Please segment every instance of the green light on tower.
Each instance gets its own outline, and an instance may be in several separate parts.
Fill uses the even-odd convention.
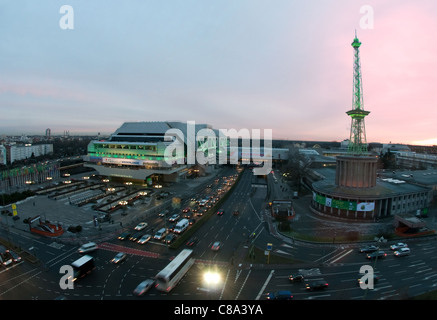
[[[364,119],[371,111],[364,111],[363,95],[361,71],[360,59],[359,54],[359,49],[361,44],[356,35],[351,45],[354,49],[354,63],[353,86],[353,94],[352,109],[346,112],[351,118],[351,122],[350,139],[348,148],[348,152],[352,154],[361,155],[367,153],[367,145]]]

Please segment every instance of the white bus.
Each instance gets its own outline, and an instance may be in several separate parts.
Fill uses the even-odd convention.
[[[193,250],[188,249],[184,249],[162,270],[157,274],[155,278],[156,282],[156,288],[161,291],[168,292],[173,289],[194,263],[194,259],[192,256]]]

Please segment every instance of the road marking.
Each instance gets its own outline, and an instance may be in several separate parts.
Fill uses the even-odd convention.
[[[329,297],[332,295],[330,294],[325,294],[323,295],[311,296],[305,299],[310,299],[308,300],[315,299],[325,297]]]
[[[241,292],[244,287],[247,280],[252,270],[250,269],[240,289],[236,297],[235,296],[235,300],[238,300],[238,298]]]
[[[225,280],[223,284],[222,290],[220,295],[219,300],[222,300],[223,294],[226,286],[230,271],[232,270],[228,269],[227,274]]]
[[[239,270],[237,270],[235,278],[234,283],[236,283],[242,271],[241,269]]]
[[[341,255],[337,258],[333,260],[332,260],[328,263],[334,263],[344,257],[349,254],[354,250],[352,249],[349,250],[345,253]]]
[[[274,273],[275,270],[271,270],[271,271],[265,282],[262,287],[257,296],[255,299],[255,300],[259,300],[259,299],[264,291],[266,287]]]

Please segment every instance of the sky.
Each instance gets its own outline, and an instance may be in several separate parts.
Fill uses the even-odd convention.
[[[110,134],[127,121],[192,121],[209,124],[216,129],[257,130],[272,129],[274,139],[326,141],[341,141],[349,138],[351,121],[345,112],[352,108],[353,52],[351,45],[356,33],[361,43],[360,52],[365,110],[371,113],[365,118],[367,142],[437,145],[437,0],[353,0],[169,0],[61,0],[0,0],[0,134],[44,134],[47,127],[54,134],[61,134],[67,130],[72,134]],[[62,5],[69,5],[71,10],[61,11]]]

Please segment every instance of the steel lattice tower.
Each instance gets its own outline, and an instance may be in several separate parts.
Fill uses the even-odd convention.
[[[348,153],[361,155],[367,152],[367,145],[364,119],[371,111],[364,111],[361,69],[359,53],[360,42],[355,33],[355,37],[351,45],[354,49],[354,64],[353,87],[353,94],[352,109],[346,112],[351,118],[350,141],[349,140]]]

